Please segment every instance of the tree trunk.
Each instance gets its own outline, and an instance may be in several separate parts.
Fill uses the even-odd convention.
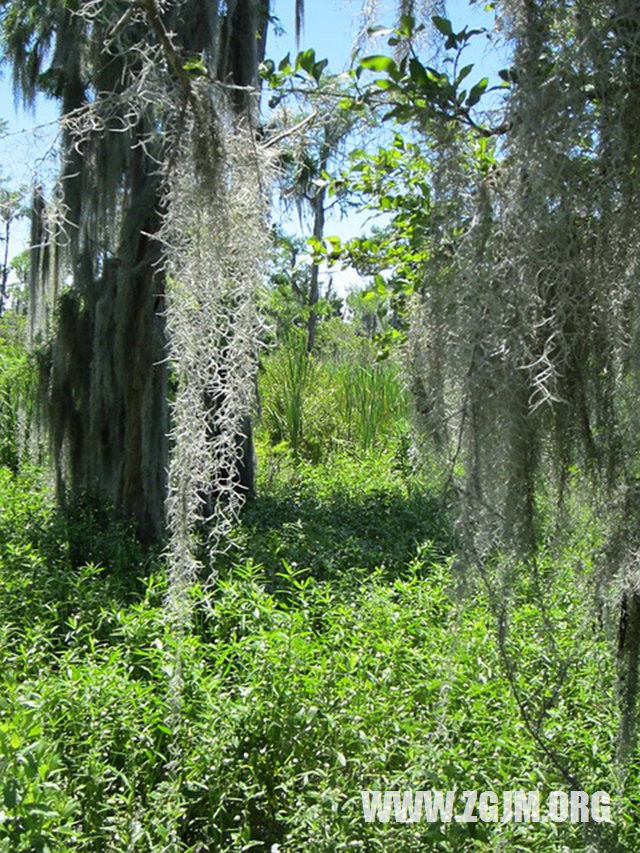
[[[618,748],[618,759],[623,765],[627,758],[633,753],[637,738],[637,716],[638,670],[640,658],[640,592],[628,589],[622,596],[619,621],[618,650],[618,668],[620,713],[621,717]]]
[[[162,529],[166,483],[168,417],[167,412],[167,381],[164,322],[161,312],[164,308],[164,277],[156,271],[160,255],[160,247],[153,237],[160,225],[157,209],[157,184],[142,173],[132,195],[130,222],[124,219],[122,263],[119,271],[115,310],[114,351],[120,380],[119,386],[122,438],[122,456],[115,494],[117,512],[124,517],[134,519],[142,539],[148,541],[157,539]],[[149,212],[141,226],[136,227],[137,210],[146,208]]]
[[[317,323],[317,314],[316,307],[319,300],[319,263],[313,263],[311,271],[311,276],[309,296],[309,304],[308,333],[307,348],[308,352],[312,352],[315,346]],[[325,221],[325,202],[326,190],[323,186],[316,194],[313,199],[313,210],[314,214],[313,237],[319,242],[323,240]]]
[[[159,181],[146,175],[147,158],[138,147],[133,155],[131,174],[131,202],[124,214],[117,257],[105,260],[100,278],[94,279],[90,247],[83,248],[74,259],[74,288],[63,295],[50,361],[43,364],[42,384],[47,390],[46,413],[56,468],[59,500],[64,503],[69,492],[111,502],[118,517],[132,520],[142,541],[149,542],[158,538],[162,532],[167,460],[167,378],[163,310],[164,280],[156,271],[161,249],[151,236],[159,229],[158,199]]]
[[[81,151],[69,135],[64,142],[66,162],[60,184],[68,221],[73,223],[64,251],[67,270],[62,270],[60,247],[44,226],[47,215],[41,195],[35,198],[32,258],[32,338],[48,340],[49,303],[61,303],[55,335],[43,357],[42,388],[46,397],[46,417],[50,430],[60,501],[70,492],[86,493],[112,502],[117,515],[133,521],[143,541],[158,539],[163,527],[166,482],[168,422],[164,308],[165,284],[160,270],[161,246],[154,238],[162,219],[160,181],[154,149],[146,153],[150,140],[153,149],[157,128],[149,118],[140,116],[140,125],[125,138],[120,134],[89,135]],[[222,26],[221,55],[216,59],[219,78],[239,88],[233,91],[236,109],[254,122],[258,112],[255,91],[259,61],[263,58],[270,0],[237,0],[213,21],[211,7],[200,8],[208,27],[191,34],[197,45],[203,34]],[[63,113],[68,114],[82,106],[87,99],[87,70],[81,71],[81,50],[71,50],[63,95]],[[249,423],[236,438],[244,454],[237,473],[239,485],[249,494],[253,489],[253,442]],[[74,285],[57,300],[57,287],[70,269]],[[116,238],[100,219],[103,212],[109,226],[121,221]],[[103,178],[102,166],[115,170],[111,184]],[[106,69],[96,70],[96,81]],[[69,17],[69,26],[81,18]]]

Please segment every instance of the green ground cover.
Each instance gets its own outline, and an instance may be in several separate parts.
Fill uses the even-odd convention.
[[[638,850],[638,803],[631,796],[616,802],[611,825],[556,824],[430,823],[364,823],[362,789],[542,790],[571,789],[561,765],[584,791],[618,790],[613,767],[616,730],[612,643],[600,626],[588,589],[592,542],[587,535],[562,554],[540,555],[538,581],[545,589],[545,608],[530,573],[513,570],[509,628],[502,642],[510,670],[500,652],[496,618],[483,587],[456,568],[450,519],[426,476],[398,464],[398,447],[385,451],[335,456],[314,467],[278,453],[262,460],[260,493],[248,508],[210,599],[196,586],[192,629],[184,638],[173,637],[162,612],[166,583],[161,556],[145,552],[98,508],[77,507],[63,516],[54,510],[40,473],[1,471],[0,484],[0,850],[11,851],[324,851],[584,851],[598,838],[601,849]],[[179,706],[169,685],[179,651],[183,688]]]

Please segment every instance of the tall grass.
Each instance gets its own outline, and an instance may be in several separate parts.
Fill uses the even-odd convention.
[[[34,426],[36,390],[35,373],[26,348],[24,324],[24,317],[9,313],[0,319],[0,464],[8,467],[16,471],[27,450],[30,435]]]
[[[395,365],[384,362],[375,364],[346,363],[332,370],[333,365],[326,365],[333,374],[328,380],[337,388],[341,419],[347,428],[347,441],[352,442],[366,450],[372,448],[378,441],[382,441],[393,432],[394,425],[406,418],[407,408],[407,401],[398,370]]]
[[[277,442],[286,441],[293,452],[297,456],[301,448],[307,400],[312,390],[315,372],[313,359],[307,351],[306,338],[300,331],[294,330],[288,336],[283,345],[266,362],[265,375],[262,385],[265,390],[263,404],[263,414],[273,439]]]
[[[296,457],[316,461],[327,458],[335,449],[368,450],[392,440],[405,423],[408,411],[406,394],[398,366],[390,362],[375,363],[373,355],[366,346],[349,353],[308,355],[303,339],[296,336],[290,338],[264,360],[260,389],[262,402],[263,423],[272,444],[285,443]]]

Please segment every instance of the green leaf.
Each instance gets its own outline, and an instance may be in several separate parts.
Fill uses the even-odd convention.
[[[506,69],[502,69],[498,71],[498,75],[504,82],[509,84],[513,84],[517,83],[517,77],[516,72],[514,68],[508,68]]]
[[[270,59],[266,59],[259,67],[259,74],[262,79],[267,79],[275,74],[275,63]]]
[[[363,58],[359,65],[366,70],[371,70],[379,72],[393,73],[397,73],[397,67],[395,61],[390,57],[382,55],[374,55]]]
[[[399,30],[401,33],[407,36],[411,36],[416,29],[415,20],[414,16],[410,14],[403,14],[400,19]]]
[[[469,74],[473,70],[474,66],[473,64],[469,64],[461,69],[457,76],[455,82],[458,86]]]
[[[313,64],[312,76],[318,83],[322,74],[322,73],[328,64],[328,59],[324,59],[317,62]]]
[[[296,68],[299,68],[307,72],[311,76],[313,76],[314,67],[316,63],[315,54],[315,50],[309,49],[299,53],[296,60]]]
[[[410,75],[413,82],[421,88],[427,88],[430,82],[425,67],[415,58],[411,58],[409,64]]]
[[[400,123],[404,124],[414,119],[416,114],[414,108],[410,106],[398,105],[386,113],[382,117],[383,121],[385,120],[394,119]]]
[[[183,65],[183,70],[197,74],[206,75],[206,68],[202,57],[195,57],[187,60]]]
[[[448,36],[453,36],[453,30],[452,25],[450,20],[440,16],[432,16],[432,21],[435,26],[443,35]]]
[[[15,809],[17,802],[17,784],[16,780],[12,780],[5,782],[3,789],[4,804],[7,809],[11,810]]]
[[[471,107],[478,103],[488,85],[488,78],[486,77],[481,80],[471,89],[467,99],[467,106]]]
[[[377,292],[382,296],[386,296],[388,291],[386,280],[384,278],[379,272],[374,276],[374,280]]]

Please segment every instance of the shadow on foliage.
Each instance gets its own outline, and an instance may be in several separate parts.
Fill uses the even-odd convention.
[[[272,580],[286,564],[294,569],[307,570],[318,580],[337,579],[348,571],[381,569],[391,579],[406,573],[408,564],[429,554],[429,566],[433,560],[451,553],[453,545],[453,533],[450,515],[442,498],[424,488],[408,492],[382,490],[355,494],[351,491],[335,490],[320,498],[309,489],[293,490],[291,494],[267,494],[247,504],[243,514],[240,548],[243,557],[249,557],[262,566],[268,579]]]
[[[2,567],[2,582],[0,586],[0,619],[11,623],[20,612],[19,630],[16,636],[39,629],[45,630],[54,646],[68,638],[70,629],[76,624],[92,625],[95,639],[106,639],[114,632],[104,614],[148,598],[149,576],[160,568],[159,555],[140,544],[130,526],[114,520],[111,508],[82,498],[61,509],[54,510],[35,499],[32,506],[20,505],[20,494],[15,494],[15,507],[10,507],[0,525],[0,563]],[[161,602],[161,592],[158,588],[157,603]]]

